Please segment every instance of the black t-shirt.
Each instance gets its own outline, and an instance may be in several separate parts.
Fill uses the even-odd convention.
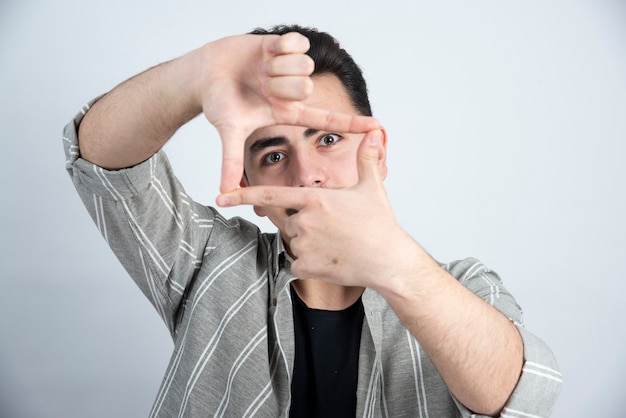
[[[351,306],[342,311],[329,311],[308,308],[292,288],[295,341],[295,361],[291,391],[292,399],[290,417],[295,418],[320,417],[328,418],[335,417],[354,417],[356,413],[356,393],[358,374],[358,364],[360,343],[364,312],[361,298]]]

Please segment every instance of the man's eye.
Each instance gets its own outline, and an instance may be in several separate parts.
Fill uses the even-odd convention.
[[[262,161],[264,165],[271,165],[276,163],[280,161],[285,158],[285,154],[278,152],[273,152],[268,154],[264,157]]]
[[[324,146],[331,146],[333,145],[342,139],[343,138],[339,135],[334,133],[327,133],[320,137],[319,141],[319,145]]]

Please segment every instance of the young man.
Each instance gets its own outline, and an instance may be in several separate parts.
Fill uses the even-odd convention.
[[[448,417],[491,416],[524,417],[548,415],[560,390],[561,378],[549,347],[523,328],[520,309],[495,274],[473,258],[440,266],[396,222],[384,191],[386,134],[371,116],[365,83],[357,66],[329,35],[293,25],[219,40],[129,79],[86,108],[65,128],[66,165],[81,197],[114,252],[166,322],[176,346],[150,416],[412,416]],[[215,210],[192,201],[175,178],[161,147],[179,127],[202,112],[221,134],[223,158],[220,206],[251,204],[259,216],[267,216],[278,228],[278,234],[264,234],[244,219],[225,220]]]

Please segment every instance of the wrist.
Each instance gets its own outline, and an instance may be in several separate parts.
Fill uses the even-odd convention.
[[[438,275],[441,270],[440,266],[420,245],[407,235],[405,240],[400,241],[395,248],[401,248],[401,251],[395,251],[394,258],[388,265],[394,266],[388,270],[384,280],[379,280],[374,289],[389,302],[407,299],[424,298],[432,280]]]
[[[184,119],[190,120],[202,112],[202,92],[204,91],[206,83],[205,71],[207,58],[205,58],[206,53],[203,46],[165,64],[162,75],[164,84],[168,86],[166,98],[172,109],[176,109],[184,115]]]

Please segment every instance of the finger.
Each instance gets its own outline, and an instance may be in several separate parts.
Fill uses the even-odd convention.
[[[236,189],[218,196],[216,201],[219,206],[225,207],[241,205],[252,205],[262,207],[276,207],[298,211],[306,206],[311,194],[316,189],[273,186],[253,186]]]
[[[297,32],[291,32],[278,37],[268,37],[269,44],[267,50],[273,55],[293,54],[302,53],[306,53],[310,47],[310,43],[307,37]]]
[[[244,160],[243,162],[244,150],[244,144],[240,139],[238,142],[237,138],[245,138],[245,133],[231,132],[222,130],[219,134],[222,139],[222,164],[221,173],[220,192],[223,193],[236,189],[239,185],[243,174]]]
[[[385,138],[385,132],[381,129],[376,129],[367,133],[362,140],[357,151],[357,163],[359,179],[360,184],[371,182],[381,183],[381,175],[379,163],[381,158],[381,152]]]
[[[290,218],[286,220],[284,227],[284,228],[286,235],[291,239],[292,243],[294,239],[298,236],[298,226],[293,217],[290,217]]]
[[[278,121],[279,123],[297,126],[304,126],[315,129],[330,131],[358,133],[365,133],[376,129],[380,129],[380,123],[374,117],[343,113],[317,108],[308,107],[301,103],[294,103],[294,107],[296,108],[296,112],[287,113],[285,120]]]
[[[313,81],[307,76],[283,76],[279,77],[271,77],[267,79],[265,86],[264,93],[268,96],[289,101],[298,101],[306,99],[313,91]]]
[[[297,75],[304,76],[309,76],[313,73],[315,66],[314,61],[308,55],[302,54],[290,54],[286,55],[282,55],[273,57],[266,62],[266,71],[269,76]]]

